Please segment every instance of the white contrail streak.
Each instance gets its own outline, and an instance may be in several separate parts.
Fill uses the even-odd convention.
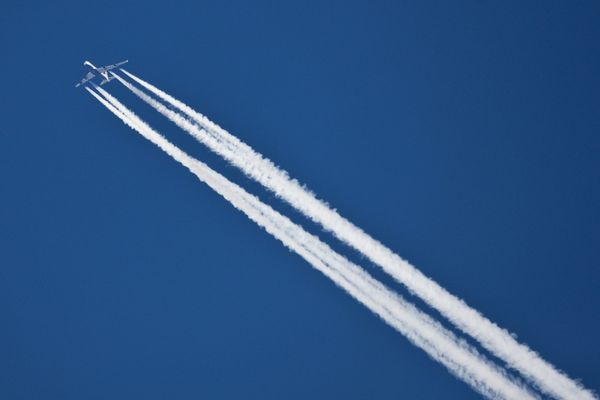
[[[467,344],[460,340],[428,316],[372,278],[362,269],[335,252],[316,237],[308,233],[288,219],[199,161],[191,157],[172,144],[142,121],[116,99],[101,88],[97,88],[105,99],[90,89],[86,88],[95,97],[126,124],[138,132],[186,167],[200,179],[286,246],[297,253],[316,268],[390,325],[403,334],[414,344],[422,349],[431,357],[444,365],[455,375],[469,384],[477,391],[490,398],[505,398],[510,399],[535,398],[534,394],[506,376],[503,370],[486,360]]]
[[[558,398],[571,399],[595,399],[594,394],[558,370],[525,345],[517,342],[509,332],[503,329],[442,287],[381,243],[340,215],[272,162],[192,108],[132,74],[122,69],[129,77],[160,98],[185,113],[194,123],[156,101],[115,74],[122,83],[154,108],[255,180],[260,183],[344,242],[359,251],[419,297],[446,317],[460,329],[474,338],[485,348],[515,369],[545,392]]]

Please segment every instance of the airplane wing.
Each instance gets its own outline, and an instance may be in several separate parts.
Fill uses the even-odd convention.
[[[128,62],[128,60],[126,60],[112,65],[109,65],[102,68],[106,71],[107,71],[111,70],[120,66]]]
[[[78,83],[77,83],[75,87],[78,87],[83,84],[89,81],[95,77],[95,73],[94,75],[92,72],[88,72],[84,78]]]

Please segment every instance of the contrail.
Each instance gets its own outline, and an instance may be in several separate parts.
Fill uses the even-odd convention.
[[[116,99],[101,88],[97,88],[105,98],[86,88],[97,99],[125,123],[186,167],[200,179],[287,247],[294,251],[386,322],[405,336],[414,344],[422,349],[431,357],[445,366],[456,376],[468,383],[477,391],[490,398],[525,399],[536,398],[534,394],[506,375],[504,371],[482,357],[471,347],[463,341],[457,339],[452,333],[428,316],[375,280],[362,269],[335,252],[324,243],[290,220],[208,167],[203,163],[191,157],[172,144],[142,121]]]
[[[126,75],[163,100],[185,113],[194,123],[156,101],[115,74],[120,81],[142,99],[215,152],[243,171],[248,176],[260,183],[308,217],[330,231],[339,239],[359,251],[432,307],[436,309],[461,330],[474,338],[485,348],[498,357],[506,361],[509,366],[517,370],[544,392],[558,398],[573,399],[595,399],[594,394],[558,370],[525,345],[520,343],[507,331],[503,329],[442,287],[381,243],[340,215],[272,162],[192,108],[125,70],[121,69]]]

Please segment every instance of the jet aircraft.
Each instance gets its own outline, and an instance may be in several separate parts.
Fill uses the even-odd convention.
[[[128,60],[126,60],[115,64],[109,65],[102,67],[95,67],[91,62],[87,61],[83,62],[85,66],[89,66],[93,71],[97,72],[99,76],[103,78],[99,85],[103,85],[114,79],[114,77],[109,75],[108,71],[118,67],[128,62]],[[80,85],[84,84],[93,79],[97,75],[93,73],[95,72],[90,71],[86,75],[79,83],[77,83],[75,87],[79,87]]]

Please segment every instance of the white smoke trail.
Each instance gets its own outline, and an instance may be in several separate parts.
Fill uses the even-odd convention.
[[[436,309],[464,332],[476,339],[480,344],[531,381],[543,391],[558,398],[573,399],[595,399],[594,394],[558,370],[525,345],[517,342],[509,332],[503,329],[442,287],[392,251],[344,218],[269,160],[195,110],[150,84],[122,69],[128,76],[163,100],[182,111],[203,129],[148,96],[115,74],[120,81],[142,99],[214,151],[314,221],[320,224],[341,240],[362,253],[431,306]]]
[[[117,100],[101,88],[97,88],[106,100],[90,89],[88,91],[125,123],[137,131],[187,168],[242,212],[289,248],[296,252],[317,269],[323,273],[394,328],[405,335],[412,343],[426,351],[429,356],[443,364],[455,375],[469,384],[477,391],[490,398],[536,398],[529,390],[512,381],[503,371],[477,354],[477,352],[429,317],[373,279],[363,270],[336,253],[316,237],[309,234],[300,227],[259,200],[197,160],[192,158],[172,144],[142,121]]]

